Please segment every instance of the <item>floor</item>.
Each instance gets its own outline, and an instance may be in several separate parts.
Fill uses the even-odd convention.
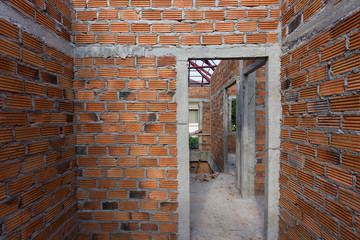
[[[236,176],[235,173],[235,158],[234,154],[229,154],[229,174],[222,173],[215,179],[208,182],[197,182],[192,180],[190,186],[190,195],[191,207],[190,205],[191,217],[190,221],[191,227],[191,240],[246,240],[255,240],[262,239],[263,233],[264,205],[264,197],[258,197],[250,199],[242,199],[235,187]]]

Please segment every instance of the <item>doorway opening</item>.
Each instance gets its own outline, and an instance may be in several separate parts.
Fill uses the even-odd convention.
[[[265,146],[265,80],[264,61],[258,62],[252,66],[256,61],[249,59],[191,59],[188,61],[189,127],[190,169],[190,219],[191,239],[209,239],[213,238],[240,239],[258,239],[264,237],[264,220]]]
[[[256,61],[245,68],[241,68],[245,77],[249,77],[249,73],[253,73],[258,67],[259,61],[262,61],[261,66],[265,64],[265,112],[266,126],[265,143],[265,167],[264,220],[263,224],[264,228],[264,239],[278,239],[279,225],[279,211],[278,207],[279,203],[280,193],[279,184],[280,160],[281,104],[281,98],[280,65],[279,46],[247,46],[243,47],[235,46],[217,47],[193,47],[177,50],[174,54],[176,61],[177,82],[176,83],[177,123],[178,173],[178,204],[179,223],[178,225],[179,239],[190,239],[190,176],[189,129],[188,107],[189,105],[188,86],[188,60],[195,59],[237,59],[241,60],[248,59],[252,59]],[[242,174],[239,183],[246,183],[247,179],[255,179],[249,174]],[[237,148],[245,145],[240,145],[240,136],[244,135],[245,140],[245,132],[241,132],[237,137]],[[240,85],[240,80],[237,84],[237,90],[249,87],[245,85]],[[241,187],[238,183],[240,192],[245,194],[246,187]],[[241,98],[244,98],[246,91],[242,91]]]

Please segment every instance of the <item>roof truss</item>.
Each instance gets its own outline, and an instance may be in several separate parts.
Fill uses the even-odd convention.
[[[189,72],[189,76],[188,83],[189,81],[189,86],[206,86],[210,85],[211,81],[212,74],[215,70],[218,65],[213,61],[212,60],[204,59],[201,59],[197,60],[189,60],[189,64],[188,68]],[[191,70],[196,70],[197,73],[200,74],[201,78],[200,80],[196,80],[192,79],[192,74]]]

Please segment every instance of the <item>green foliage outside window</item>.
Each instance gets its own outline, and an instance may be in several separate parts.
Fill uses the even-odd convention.
[[[234,99],[233,101],[232,99],[231,106],[231,131],[236,131],[236,99]]]
[[[199,138],[197,137],[189,137],[189,148],[192,149],[199,149]]]

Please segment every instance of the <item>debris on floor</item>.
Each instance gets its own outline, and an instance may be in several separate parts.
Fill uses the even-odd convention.
[[[212,180],[212,179],[216,179],[220,173],[219,172],[215,172],[211,174],[203,174],[197,175],[194,177],[190,179],[198,182],[208,182]]]
[[[260,196],[246,199],[242,198],[236,186],[236,168],[228,168],[231,174],[221,173],[214,173],[214,176],[201,174],[197,175],[191,174],[192,180],[190,186],[190,212],[191,240],[216,240],[220,239],[229,240],[262,240],[263,234],[264,210],[264,197]]]

